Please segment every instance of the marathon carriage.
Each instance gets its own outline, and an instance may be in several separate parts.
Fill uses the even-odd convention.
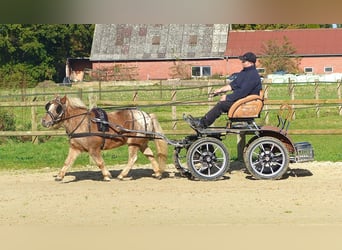
[[[122,109],[107,113],[100,108],[87,109],[80,99],[57,96],[46,105],[46,113],[42,120],[42,126],[49,128],[55,128],[64,127],[70,140],[69,153],[62,168],[55,179],[59,181],[63,179],[67,171],[81,152],[88,152],[102,172],[105,181],[110,180],[111,175],[104,165],[101,150],[111,149],[124,145],[128,145],[129,156],[127,165],[118,176],[119,180],[125,178],[137,159],[137,154],[139,150],[150,160],[156,178],[162,178],[162,174],[165,168],[168,144],[175,147],[174,154],[175,166],[181,175],[189,178],[209,181],[218,179],[224,176],[230,167],[230,157],[229,152],[222,140],[229,135],[240,135],[243,142],[248,134],[251,138],[243,146],[243,160],[248,171],[257,179],[280,179],[289,169],[289,162],[300,162],[313,160],[313,149],[309,142],[295,143],[287,136],[287,131],[292,115],[290,107],[285,105],[281,106],[278,116],[278,123],[277,127],[269,126],[258,126],[255,122],[255,118],[259,117],[263,107],[263,91],[258,95],[251,95],[235,102],[229,110],[227,127],[210,127],[202,130],[192,126],[196,133],[188,136],[181,140],[171,140],[163,134],[159,123],[153,114],[149,114],[134,108]],[[148,145],[149,140],[155,141],[158,156],[156,159]],[[191,126],[190,117],[185,117]]]
[[[175,165],[182,175],[192,178],[209,181],[219,179],[229,170],[230,164],[230,158],[229,151],[221,140],[230,135],[239,135],[244,143],[247,135],[251,137],[243,148],[243,160],[246,167],[250,174],[257,179],[280,179],[289,169],[289,162],[301,162],[313,160],[314,154],[311,144],[307,142],[293,143],[287,133],[288,127],[293,114],[292,109],[287,105],[282,105],[278,113],[278,124],[276,127],[272,126],[258,126],[255,122],[255,118],[260,117],[264,102],[263,91],[260,91],[260,95],[251,95],[235,102],[230,109],[228,113],[228,122],[226,127],[209,127],[205,129],[198,129],[192,126],[197,134],[186,136],[179,145],[175,147],[174,156]],[[185,117],[185,118],[191,126],[191,117]]]

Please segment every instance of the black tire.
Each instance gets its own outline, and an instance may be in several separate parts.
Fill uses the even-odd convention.
[[[244,157],[245,164],[248,171],[257,179],[263,179],[276,180],[281,178],[287,172],[289,165],[289,154],[287,149],[283,143],[278,139],[273,137],[265,136],[256,139],[249,144],[245,152]]]
[[[228,171],[230,164],[230,160],[228,151],[225,145],[219,140],[215,138],[209,137],[199,139],[192,143],[187,152],[187,166],[192,175],[200,180],[211,181],[216,180],[220,178]]]

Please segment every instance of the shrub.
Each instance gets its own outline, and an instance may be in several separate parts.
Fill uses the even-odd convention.
[[[15,131],[16,129],[15,123],[15,119],[13,114],[6,110],[0,110],[0,130],[3,131]]]

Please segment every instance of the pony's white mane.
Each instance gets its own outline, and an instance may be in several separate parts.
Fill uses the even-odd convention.
[[[83,103],[81,99],[76,97],[68,97],[68,101],[70,106],[73,108],[82,108],[87,109],[87,106]]]

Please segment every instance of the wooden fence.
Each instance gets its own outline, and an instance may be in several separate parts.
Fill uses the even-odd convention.
[[[123,101],[103,100],[101,97],[103,92],[102,87],[103,83],[99,83],[99,87],[97,91],[90,90],[92,91],[88,92],[88,102],[93,102],[91,95],[98,94],[99,98],[94,104],[98,106],[134,106],[157,105],[170,105],[172,110],[171,113],[172,129],[168,130],[164,130],[165,135],[172,134],[172,135],[179,134],[189,134],[194,132],[190,129],[182,130],[177,129],[177,111],[176,107],[182,105],[193,106],[206,105],[213,106],[216,102],[209,96],[207,100],[199,101],[187,101],[177,102],[177,95],[181,90],[174,86],[170,89],[171,93],[171,98],[167,101],[157,101],[139,100],[139,90],[132,90],[132,100],[128,101]],[[276,107],[285,103],[292,106],[295,111],[296,106],[310,106],[315,108],[317,117],[320,117],[320,109],[322,105],[336,105],[338,108],[339,115],[342,115],[341,82],[336,83],[336,99],[324,99],[320,98],[320,87],[323,86],[322,83],[317,83],[313,84],[315,91],[315,99],[295,99],[296,89],[297,84],[289,82],[288,86],[290,100],[274,100],[268,99],[268,90],[273,86],[271,85],[265,84],[265,98],[264,115],[265,123],[268,124],[269,112]],[[30,108],[32,129],[28,131],[0,131],[0,136],[8,137],[9,136],[32,136],[32,141],[38,143],[37,136],[56,136],[65,135],[65,131],[59,130],[55,131],[47,130],[38,131],[38,125],[39,119],[37,116],[37,107],[42,107],[47,103],[44,101],[7,101],[5,102],[0,102],[0,108],[21,107]],[[294,130],[289,130],[289,134],[342,134],[342,129],[308,129]],[[84,92],[81,88],[77,90],[78,91],[69,92],[82,98]],[[209,83],[205,88],[204,92],[211,93],[213,89],[213,85]],[[33,96],[38,95],[47,95],[46,91],[45,93],[34,93]],[[200,88],[204,88],[202,84]]]

